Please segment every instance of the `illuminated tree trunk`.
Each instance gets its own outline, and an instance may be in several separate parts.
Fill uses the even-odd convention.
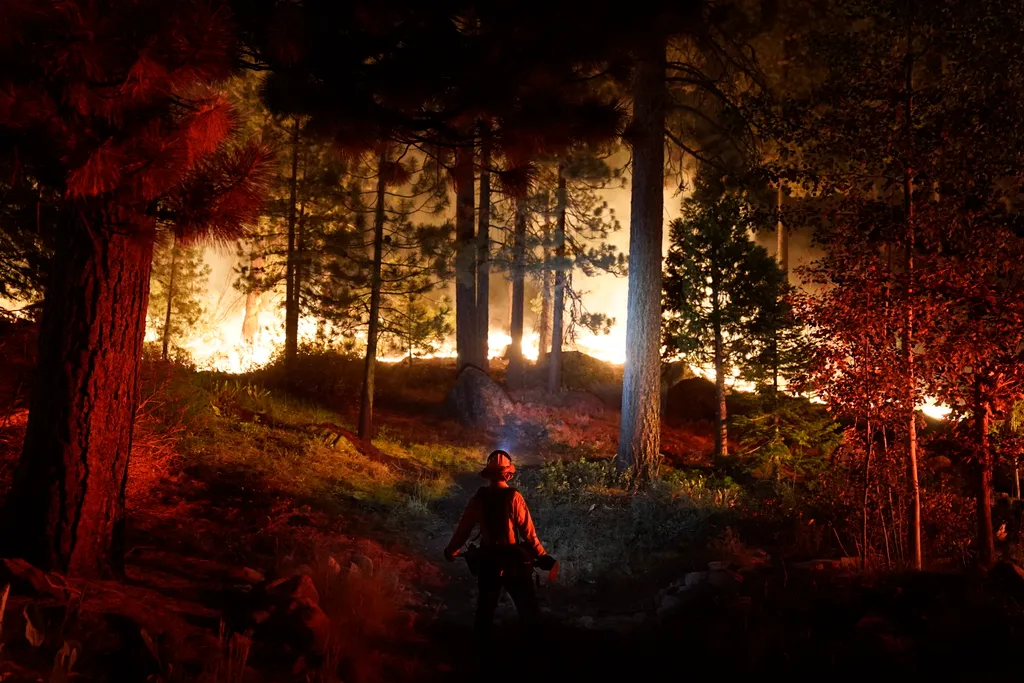
[[[638,63],[633,96],[632,147],[633,151],[626,337],[626,354],[617,465],[620,470],[629,470],[636,485],[643,485],[657,477],[660,458],[660,416],[659,412],[661,321],[665,98],[665,40],[661,37],[651,35],[647,50]]]
[[[297,261],[296,254],[297,195],[299,148],[299,120],[293,117],[291,148],[291,176],[289,182],[290,197],[288,211],[288,227],[286,265],[286,301],[285,324],[285,367],[293,367],[297,354],[298,316],[298,294],[296,284]]]
[[[540,359],[544,362],[548,362],[551,350],[552,326],[552,303],[554,280],[553,273],[549,268],[545,268],[542,275],[541,309],[540,314],[538,347]],[[543,252],[544,263],[549,263],[551,258],[551,249],[545,245]]]
[[[373,423],[373,405],[377,348],[378,344],[381,291],[382,280],[381,276],[384,240],[386,188],[384,167],[388,160],[386,151],[382,151],[378,160],[378,168],[374,222],[373,261],[371,265],[371,290],[367,336],[367,347],[364,360],[364,374],[361,393],[358,435],[361,439],[372,439]]]
[[[712,273],[711,291],[712,309],[712,321],[714,340],[714,358],[716,394],[715,456],[720,457],[728,455],[728,441],[727,410],[725,384],[725,359],[723,337],[721,322],[719,282],[716,268]]]
[[[862,524],[861,563],[862,570],[867,568],[868,546],[868,528],[869,513],[868,508],[870,484],[870,476],[872,461],[874,439],[870,419],[866,421],[866,447],[864,481],[864,490],[862,502]]]
[[[559,164],[558,173],[555,237],[555,250],[556,264],[553,298],[552,329],[552,342],[549,363],[548,392],[555,393],[561,391],[564,336],[564,320],[566,273],[565,268],[566,246],[566,221],[567,199],[566,181],[563,167]]]
[[[258,318],[262,302],[262,292],[255,288],[249,290],[246,295],[244,316],[242,326],[242,339],[249,344],[254,343],[259,329]],[[250,253],[250,263],[249,268],[250,274],[258,273],[261,278],[265,262],[263,256]]]
[[[525,364],[522,343],[524,327],[525,293],[525,251],[527,216],[526,200],[517,199],[513,247],[512,291],[510,336],[511,342],[507,381],[510,388],[520,389],[524,386]]]
[[[489,311],[490,243],[490,142],[488,128],[485,124],[482,129],[480,186],[479,195],[477,276],[476,281],[476,303],[478,356],[477,365],[486,372],[489,364],[489,328],[490,316]]]
[[[777,253],[777,258],[780,269],[787,274],[788,280],[789,262],[789,241],[788,234],[785,229],[781,217],[783,191],[782,188],[782,181],[780,180],[777,186],[777,195],[776,199],[777,209],[779,216],[776,227]]]
[[[138,372],[142,349],[152,261],[152,242],[147,237],[122,235],[105,225],[106,217],[98,212],[58,233],[52,272],[45,299],[35,381],[23,451],[0,520],[0,546],[3,556],[23,558],[39,567],[80,577],[99,578],[123,574],[125,485],[138,397]]]
[[[176,236],[172,236],[171,255],[171,261],[166,293],[167,299],[163,332],[162,335],[162,360],[167,361],[169,357],[169,349],[173,299],[174,295],[178,252]]]
[[[914,315],[913,300],[915,280],[914,251],[916,247],[914,225],[913,172],[909,165],[904,165],[903,185],[906,235],[905,264],[905,274],[907,281],[902,345],[907,374],[908,391],[907,444],[912,513],[911,546],[914,569],[922,570],[921,503],[918,469],[916,368],[913,349],[914,341]],[[907,134],[911,135],[912,97],[912,70],[913,62],[910,56],[908,34],[908,55],[906,61],[906,118]]]
[[[456,330],[457,366],[459,370],[478,361],[478,334],[476,288],[476,264],[477,254],[474,218],[474,175],[472,150],[458,148],[455,153],[453,176],[456,189]]]
[[[991,567],[996,561],[995,543],[992,519],[992,495],[993,479],[991,450],[989,441],[990,419],[989,405],[985,393],[982,379],[979,374],[975,381],[974,415],[977,445],[977,466],[978,470],[977,509],[978,535],[977,539],[980,564],[984,567]]]

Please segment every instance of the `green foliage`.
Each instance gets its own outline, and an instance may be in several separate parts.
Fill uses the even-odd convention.
[[[205,314],[202,302],[207,290],[207,283],[211,268],[205,264],[202,247],[198,245],[182,245],[177,239],[170,237],[157,244],[154,250],[151,278],[148,317],[149,327],[156,331],[157,339],[162,340],[164,336],[170,298],[170,323],[167,331],[169,344],[174,347],[175,342],[186,337]]]
[[[740,455],[752,460],[763,474],[780,483],[785,473],[794,478],[815,475],[823,468],[827,459],[843,441],[841,427],[822,405],[812,403],[807,399],[775,393],[737,397],[738,409],[734,408],[731,424],[741,446]]]
[[[775,369],[780,367],[780,347],[776,342],[779,330],[787,319],[785,306],[781,301],[785,293],[784,276],[768,253],[751,239],[750,234],[759,224],[758,213],[739,196],[723,193],[718,184],[700,177],[694,194],[683,203],[682,217],[670,226],[671,245],[665,268],[663,307],[667,314],[663,326],[664,352],[700,366],[715,364],[717,372],[727,372],[736,367],[763,378],[766,364]],[[716,341],[721,341],[722,354],[716,363]]]

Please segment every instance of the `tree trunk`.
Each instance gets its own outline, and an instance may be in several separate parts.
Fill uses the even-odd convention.
[[[980,564],[986,568],[993,566],[996,560],[995,543],[992,518],[992,496],[993,480],[991,451],[989,441],[990,413],[983,386],[983,382],[980,377],[975,380],[974,416],[978,453],[977,451],[978,483],[977,496],[978,548]]]
[[[244,317],[242,325],[242,337],[244,342],[248,344],[254,343],[259,330],[258,317],[262,303],[262,292],[255,288],[251,288],[246,294]],[[261,278],[264,265],[264,257],[250,252],[250,275],[255,277],[254,273],[258,273]]]
[[[297,355],[298,311],[298,295],[296,285],[297,260],[296,255],[297,192],[299,149],[299,123],[297,118],[293,117],[292,138],[291,143],[292,150],[289,205],[288,210],[288,229],[286,263],[286,303],[285,326],[285,368],[293,367]]]
[[[905,269],[907,278],[903,343],[903,350],[907,373],[908,393],[908,462],[912,501],[912,541],[911,546],[914,568],[918,570],[922,569],[921,504],[918,470],[916,404],[917,400],[916,377],[913,348],[914,340],[914,313],[913,304],[915,268],[914,251],[916,247],[914,225],[913,172],[909,164],[904,164],[903,186],[906,229]],[[910,51],[910,37],[908,29],[908,38],[905,81],[906,91],[905,107],[906,111],[905,124],[908,136],[912,134],[913,92],[912,70],[913,62]]]
[[[728,442],[727,411],[725,384],[725,363],[723,339],[717,304],[718,292],[715,282],[711,294],[714,311],[714,359],[717,409],[716,410],[715,453],[716,457],[725,457],[728,453]]]
[[[635,486],[642,486],[657,477],[660,460],[660,373],[663,213],[664,191],[665,57],[665,39],[660,36],[651,36],[645,53],[638,63],[634,86],[631,204],[626,334],[626,349],[619,443],[616,463],[620,470],[630,470]]]
[[[545,267],[541,281],[541,304],[538,345],[539,358],[544,364],[548,362],[551,350],[552,328],[552,304],[554,280],[554,276],[550,268]],[[543,258],[545,263],[550,263],[552,254],[549,247],[545,246],[543,250]]]
[[[384,236],[385,218],[386,184],[383,170],[388,159],[386,150],[380,153],[378,161],[378,171],[374,220],[374,243],[373,261],[371,267],[371,291],[367,338],[367,347],[364,360],[364,373],[361,393],[358,435],[361,439],[371,439],[373,431],[373,406],[376,360],[379,331],[379,316],[381,296],[381,276]]]
[[[867,569],[868,546],[869,544],[868,537],[868,524],[869,516],[868,505],[869,501],[870,479],[874,439],[870,419],[866,421],[866,449],[864,479],[864,492],[862,502],[862,526],[861,569]]]
[[[138,380],[152,261],[152,241],[142,236],[120,234],[104,225],[105,217],[96,212],[80,224],[59,232],[52,271],[46,292],[35,379],[24,446],[0,520],[0,543],[4,557],[20,557],[44,569],[92,579],[123,574],[125,485],[138,397]]]
[[[777,257],[779,267],[786,276],[788,282],[789,262],[789,237],[781,219],[782,201],[783,196],[782,181],[779,180],[777,186],[776,208],[779,216],[776,227]]]
[[[476,279],[476,312],[478,352],[477,365],[486,372],[489,364],[489,317],[490,237],[490,140],[488,128],[485,124],[482,128],[480,186],[479,197],[477,274]]]
[[[170,270],[166,292],[167,299],[164,326],[162,336],[162,359],[167,362],[169,355],[170,332],[172,317],[172,308],[175,286],[178,251],[176,235],[172,235],[171,252],[171,261]]]
[[[522,344],[524,328],[525,294],[525,251],[527,216],[526,200],[517,199],[513,248],[512,292],[510,333],[511,341],[507,378],[508,387],[515,389],[522,389],[525,383],[525,363]]]
[[[472,150],[460,148],[455,151],[455,161],[453,176],[456,189],[456,338],[458,370],[479,362],[476,289],[476,266],[477,254],[474,218],[474,175]]]
[[[567,196],[566,181],[563,167],[559,164],[558,177],[555,236],[555,254],[556,262],[552,318],[552,341],[548,372],[548,392],[555,393],[561,391],[564,336],[564,321],[566,274],[566,224]]]
[[[1021,495],[1020,488],[1020,479],[1019,456],[1014,456],[1014,473],[1013,494],[1016,499],[1020,499]]]

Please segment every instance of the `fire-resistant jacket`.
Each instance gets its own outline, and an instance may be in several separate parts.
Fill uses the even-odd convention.
[[[461,548],[469,539],[475,527],[480,526],[480,538],[482,546],[516,544],[517,534],[525,546],[537,557],[545,555],[545,551],[537,535],[526,501],[519,491],[513,491],[510,503],[509,517],[506,532],[503,537],[493,538],[491,532],[483,522],[484,504],[484,497],[496,489],[503,490],[507,487],[484,487],[477,491],[468,504],[455,531],[448,547],[454,549]]]

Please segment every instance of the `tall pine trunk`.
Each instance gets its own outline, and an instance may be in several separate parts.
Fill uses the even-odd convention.
[[[19,557],[45,569],[91,579],[123,574],[125,486],[138,398],[138,384],[152,261],[152,241],[144,237],[125,235],[107,225],[104,213],[95,212],[59,233],[41,324],[35,382],[23,450],[0,520],[0,550],[5,557]]]
[[[565,291],[566,281],[566,231],[567,191],[563,165],[558,166],[558,181],[556,199],[555,256],[557,265],[555,270],[553,298],[551,354],[549,360],[548,391],[552,393],[560,392],[562,385],[564,330]]]
[[[776,206],[778,217],[776,228],[777,254],[777,258],[780,270],[785,273],[788,281],[789,261],[789,237],[781,219],[782,201],[783,196],[782,181],[779,180],[777,186]]]
[[[632,146],[633,158],[632,171],[625,365],[617,465],[620,470],[630,470],[635,485],[645,485],[657,476],[660,458],[660,370],[664,159],[665,91],[665,41],[663,37],[651,36],[647,48],[638,63],[633,95]]]
[[[867,419],[865,428],[866,434],[866,448],[863,492],[862,505],[862,527],[861,568],[866,569],[867,565],[869,538],[869,514],[868,505],[869,501],[870,479],[874,440],[870,419]]]
[[[177,239],[176,235],[172,235],[171,252],[171,263],[166,292],[167,299],[164,324],[162,335],[162,360],[167,361],[169,357],[170,334],[172,317],[172,307],[175,290],[175,286],[178,252]]]
[[[510,333],[511,341],[507,378],[509,388],[520,389],[525,385],[525,363],[522,344],[523,340],[525,303],[525,250],[527,219],[527,208],[525,199],[517,199],[513,247],[512,290]]]
[[[286,291],[285,338],[285,367],[289,368],[294,366],[298,345],[298,294],[296,284],[297,261],[296,254],[297,196],[299,149],[300,132],[298,119],[294,116],[291,140],[291,175],[289,181],[288,229],[286,263]]]
[[[918,449],[916,405],[917,401],[915,360],[913,350],[914,338],[914,315],[913,300],[915,280],[915,268],[914,253],[916,246],[914,220],[915,208],[913,196],[913,172],[909,164],[905,163],[903,177],[904,206],[906,234],[905,275],[907,279],[904,320],[903,351],[907,375],[908,391],[907,444],[912,513],[911,544],[914,569],[922,570],[921,505],[920,486],[918,472]],[[908,137],[912,134],[913,93],[913,61],[910,51],[911,36],[908,28],[908,37],[905,84],[905,124]]]
[[[456,191],[456,338],[458,370],[477,363],[479,351],[477,339],[478,335],[476,287],[476,268],[477,252],[474,219],[474,174],[472,149],[457,148],[455,152],[453,175]]]
[[[262,292],[250,284],[250,289],[246,294],[245,309],[242,327],[242,338],[245,343],[250,344],[254,343],[259,330],[258,318],[262,302]],[[249,273],[254,277],[262,277],[265,261],[263,256],[250,252]]]
[[[546,266],[542,272],[541,285],[541,306],[539,326],[538,352],[540,361],[547,363],[550,357],[552,333],[552,304],[554,280],[553,272]],[[543,258],[545,263],[550,263],[551,255],[551,247],[545,246],[543,250]]]
[[[386,184],[384,168],[388,161],[386,149],[379,154],[374,220],[373,251],[373,261],[371,265],[371,289],[367,338],[367,346],[364,362],[364,373],[361,393],[358,434],[361,439],[371,439],[373,430],[373,407],[376,360],[379,333],[381,292],[382,280],[381,276],[383,252],[385,219]]]
[[[996,560],[995,543],[992,518],[992,500],[993,478],[991,449],[989,441],[990,419],[989,406],[982,379],[979,375],[975,380],[973,409],[977,444],[977,457],[978,479],[976,510],[978,527],[977,540],[980,564],[984,567],[988,568],[994,565]]]
[[[714,346],[714,359],[716,395],[715,455],[722,458],[728,454],[728,437],[726,393],[725,380],[725,359],[724,346],[719,299],[718,276],[712,275],[711,293]]]
[[[486,372],[489,364],[489,325],[490,321],[489,306],[490,248],[490,139],[488,126],[482,125],[480,186],[479,194],[477,274],[476,279],[476,306],[477,338],[478,349],[477,354],[477,365]]]

